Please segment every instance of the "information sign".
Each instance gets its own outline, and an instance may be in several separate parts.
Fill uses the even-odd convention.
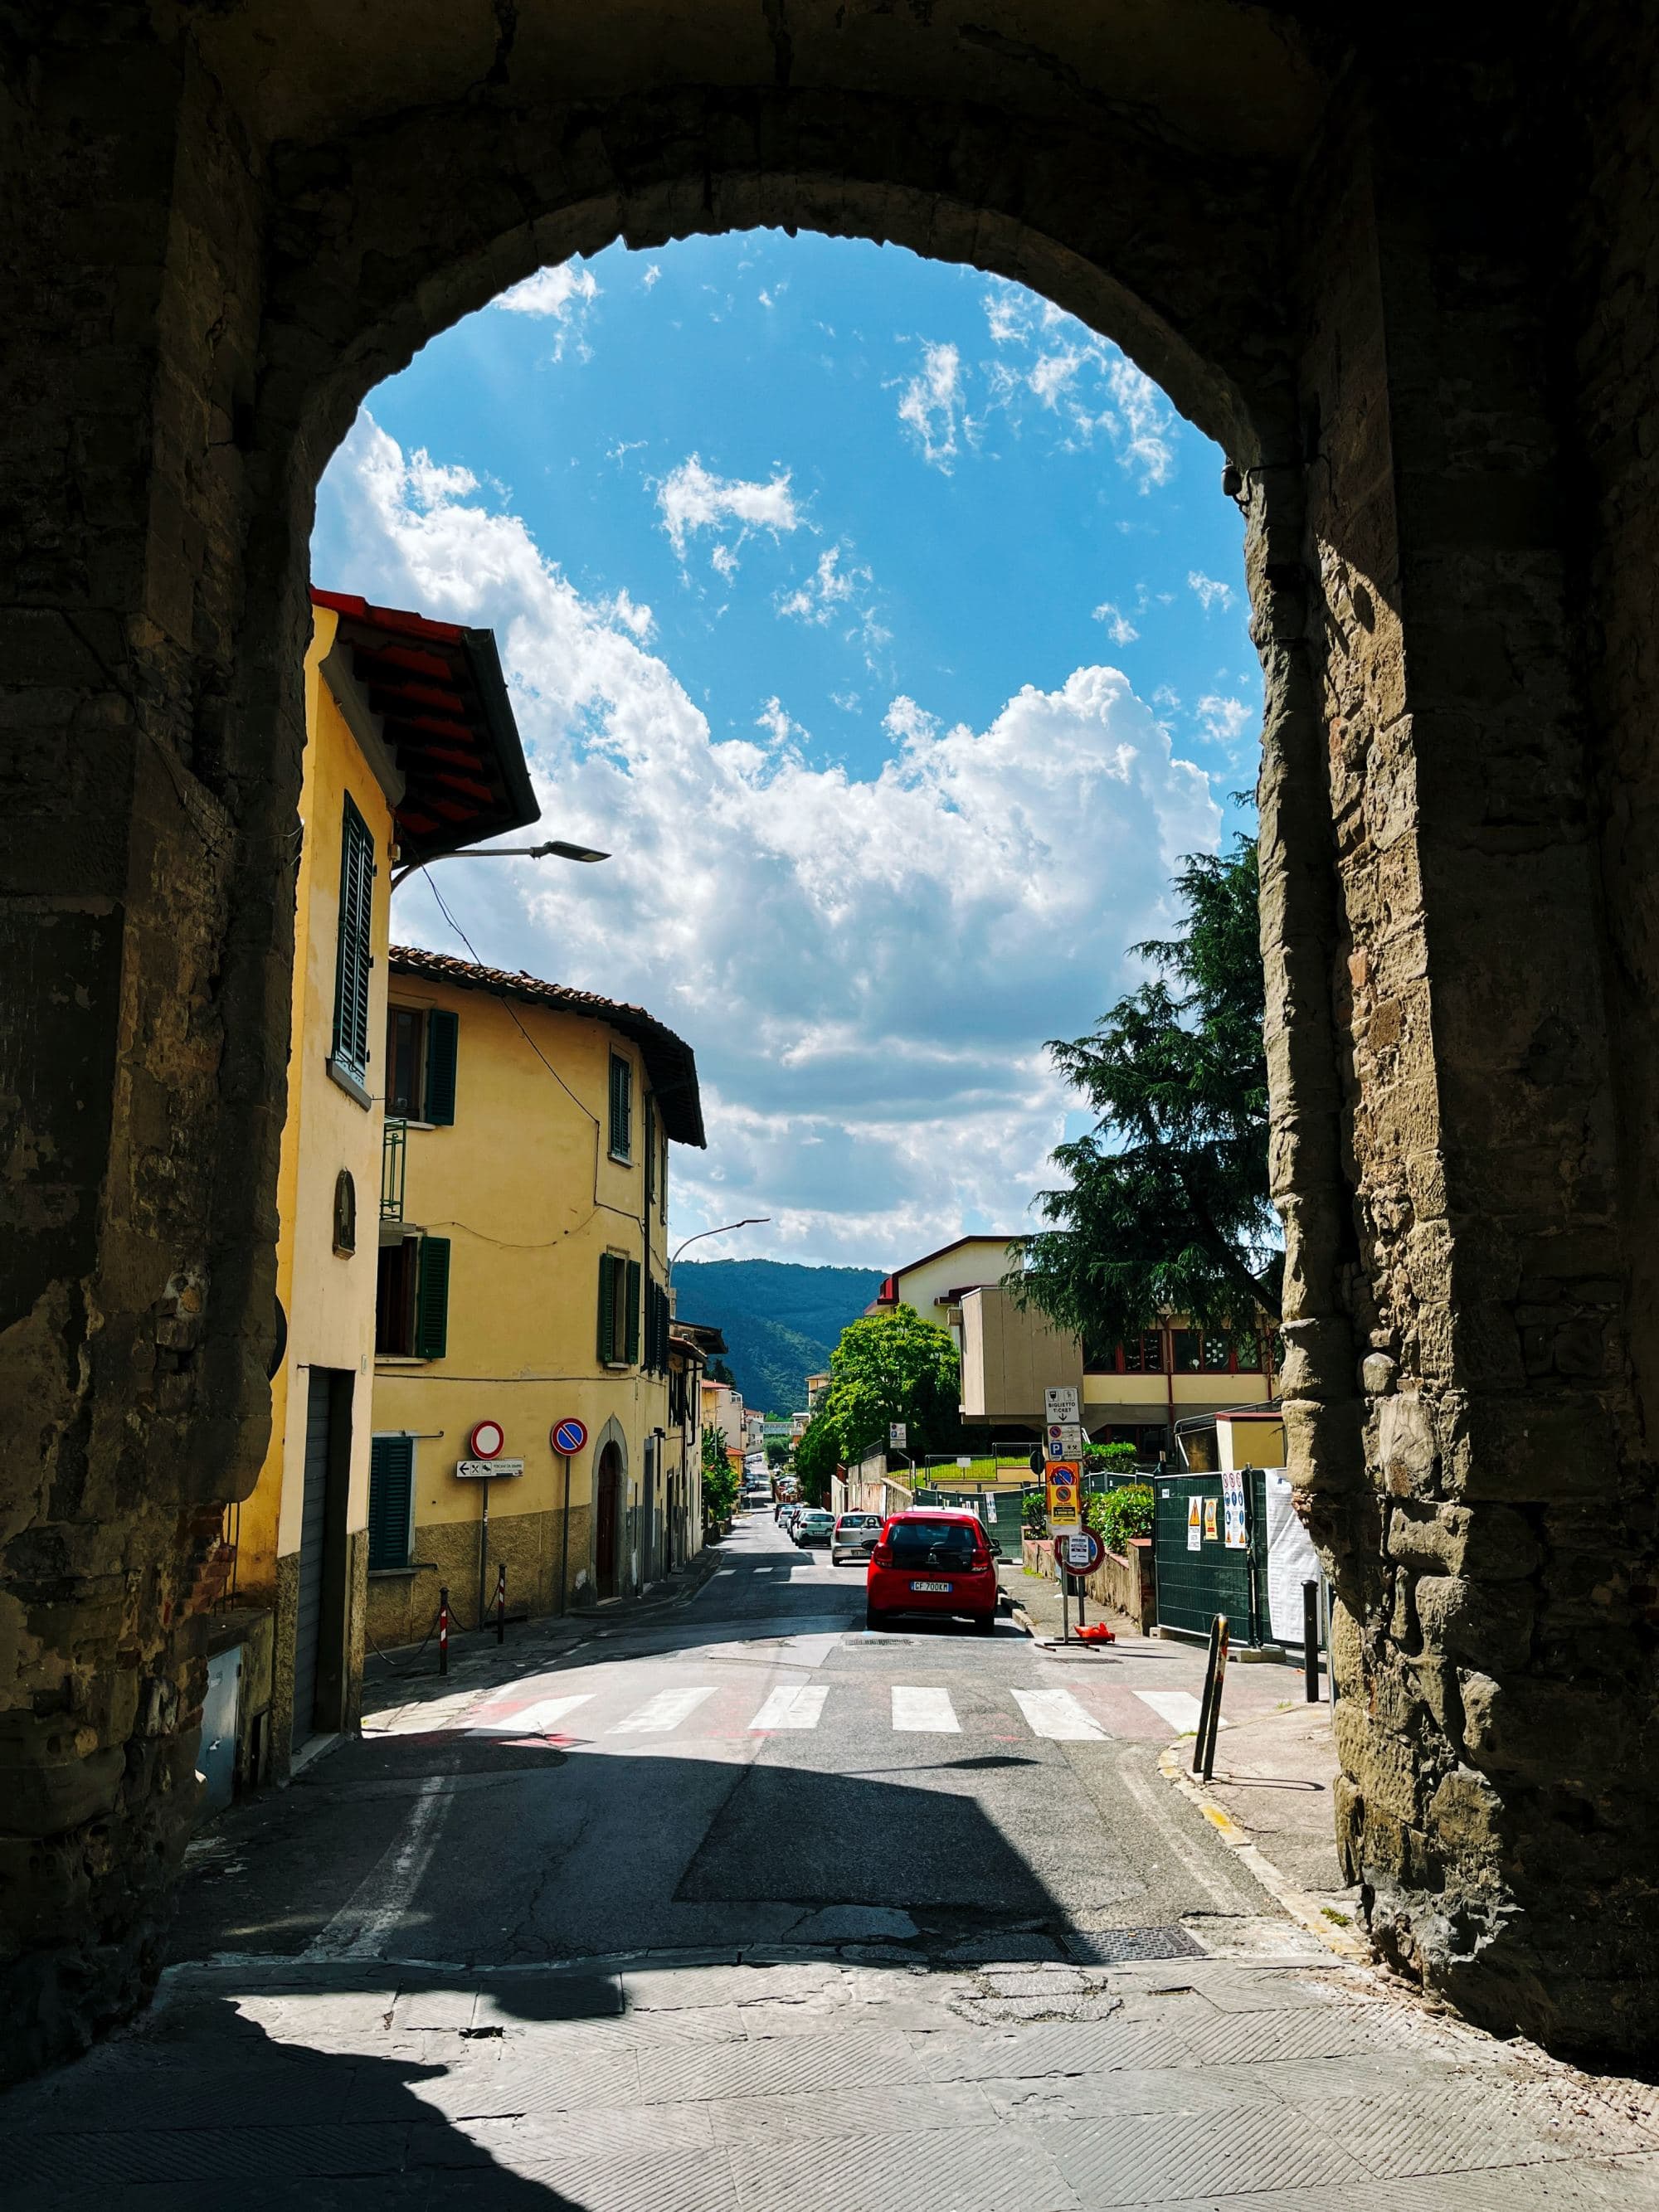
[[[588,1429],[580,1419],[571,1417],[557,1421],[552,1429],[550,1440],[553,1450],[568,1458],[585,1448],[588,1440]]]
[[[1078,1423],[1080,1419],[1079,1391],[1073,1386],[1049,1386],[1045,1390],[1045,1422],[1049,1424],[1062,1423]]]
[[[1247,1545],[1245,1498],[1243,1473],[1236,1470],[1223,1470],[1224,1544],[1230,1548],[1245,1548]]]
[[[1047,1510],[1051,1531],[1057,1535],[1081,1526],[1080,1496],[1080,1467],[1074,1462],[1050,1461],[1046,1468]]]
[[[1196,1552],[1201,1548],[1202,1535],[1201,1521],[1201,1502],[1196,1495],[1191,1495],[1188,1500],[1188,1512],[1187,1538],[1187,1549]]]
[[[907,1448],[908,1425],[902,1423],[894,1423],[890,1425],[890,1449],[903,1452]]]
[[[1050,1422],[1046,1428],[1047,1455],[1051,1458],[1082,1461],[1085,1452],[1083,1427],[1079,1422]]]
[[[458,1479],[483,1480],[507,1479],[523,1475],[526,1462],[520,1459],[484,1459],[467,1458],[457,1462],[455,1471]]]

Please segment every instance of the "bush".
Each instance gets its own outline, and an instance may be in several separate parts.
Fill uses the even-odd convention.
[[[1024,1494],[1021,1512],[1022,1525],[1028,1533],[1039,1535],[1046,1532],[1047,1525],[1046,1496],[1042,1491],[1029,1491]]]
[[[1091,1471],[1131,1472],[1134,1467],[1137,1455],[1133,1445],[1125,1441],[1103,1445],[1090,1443],[1085,1446],[1085,1465]]]
[[[1154,1515],[1154,1493],[1150,1485],[1126,1486],[1089,1498],[1085,1510],[1087,1526],[1100,1536],[1109,1550],[1123,1554],[1131,1538],[1150,1536],[1152,1532]]]

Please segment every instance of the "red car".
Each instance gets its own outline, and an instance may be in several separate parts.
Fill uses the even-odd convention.
[[[866,1627],[875,1631],[902,1613],[968,1617],[981,1634],[994,1632],[1000,1597],[994,1555],[976,1516],[963,1510],[922,1506],[893,1516],[885,1522],[866,1575]]]

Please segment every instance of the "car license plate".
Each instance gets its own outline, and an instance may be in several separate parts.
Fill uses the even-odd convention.
[[[949,1581],[927,1580],[913,1580],[909,1586],[913,1592],[948,1594],[953,1587]]]

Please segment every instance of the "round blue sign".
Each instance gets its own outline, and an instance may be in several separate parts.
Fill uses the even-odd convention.
[[[563,1455],[569,1456],[581,1450],[588,1442],[588,1431],[585,1424],[577,1419],[570,1418],[560,1421],[554,1427],[551,1441],[555,1450]]]

